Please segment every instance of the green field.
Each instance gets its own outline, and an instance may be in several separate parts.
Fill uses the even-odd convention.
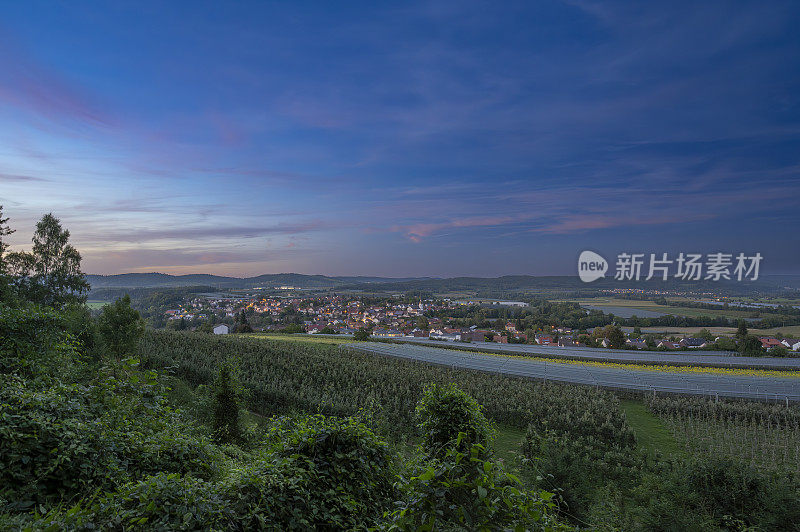
[[[730,327],[684,327],[662,326],[657,326],[653,327],[641,327],[642,333],[654,333],[683,335],[684,334],[689,335],[696,334],[705,329],[716,335],[726,335],[731,336],[736,332],[736,328]],[[800,325],[790,326],[767,329],[748,329],[753,334],[767,336],[773,336],[779,333],[787,336],[796,337],[800,337]],[[623,330],[630,332],[632,327],[623,327]]]
[[[93,310],[101,309],[104,305],[108,304],[108,302],[107,301],[95,300],[89,300],[86,302],[86,306]]]
[[[497,456],[509,465],[513,469],[518,471],[521,466],[521,445],[525,437],[525,431],[519,428],[510,425],[498,424],[496,427],[497,432],[494,444]]]
[[[620,406],[626,416],[626,420],[634,430],[639,446],[651,453],[659,452],[665,455],[673,455],[681,452],[678,444],[665,423],[656,416],[651,413],[643,402],[636,400],[625,399],[620,401]]]
[[[777,314],[754,310],[708,309],[683,307],[668,305],[661,305],[653,301],[633,300],[614,298],[587,298],[585,299],[571,299],[566,301],[577,303],[581,305],[621,307],[631,309],[638,309],[674,315],[692,317],[704,316],[719,317],[725,317],[735,319],[740,318],[778,316]]]
[[[278,341],[293,342],[299,342],[315,344],[340,345],[338,344],[353,342],[352,335],[342,335],[341,337],[323,336],[312,336],[301,334],[279,334],[255,333],[241,336]]]

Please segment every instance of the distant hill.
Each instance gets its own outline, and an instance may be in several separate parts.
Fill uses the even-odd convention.
[[[155,273],[129,273],[113,275],[100,275],[90,274],[86,277],[93,290],[104,288],[147,288],[170,287],[205,286],[230,289],[245,288],[290,286],[301,288],[332,288],[353,284],[406,282],[425,278],[396,278],[351,276],[339,277],[331,277],[320,275],[308,275],[292,273],[268,274],[245,278],[230,277],[205,274],[171,275]]]
[[[706,290],[710,292],[743,295],[758,292],[773,292],[790,287],[797,288],[800,284],[798,276],[763,276],[756,282],[716,282],[706,281],[688,282],[672,280],[664,282],[660,280],[620,282],[608,277],[591,283],[583,283],[575,276],[505,276],[493,278],[475,277],[431,278],[387,278],[379,277],[306,275],[293,273],[268,274],[245,278],[230,277],[205,274],[173,275],[158,273],[128,273],[115,275],[86,275],[93,290],[105,288],[145,288],[206,286],[221,289],[273,288],[283,286],[310,289],[340,288],[344,289],[367,290],[371,292],[401,292],[414,291],[438,294],[452,292],[470,292],[491,297],[510,296],[517,294],[546,292],[587,291],[627,288],[651,290],[682,290],[691,291]]]
[[[489,297],[513,297],[514,294],[572,292],[596,292],[600,290],[626,289],[683,291],[690,292],[706,291],[712,293],[736,295],[746,295],[761,292],[773,293],[781,289],[798,287],[797,276],[762,276],[757,282],[743,281],[684,281],[672,279],[665,281],[659,279],[634,281],[617,281],[611,276],[588,283],[584,283],[576,276],[529,276],[519,275],[493,278],[471,277],[459,277],[439,279],[423,279],[407,281],[378,282],[370,284],[369,290],[376,292],[390,292],[413,291],[428,292],[436,294],[458,292],[471,292]],[[359,285],[350,285],[342,288],[359,289]]]

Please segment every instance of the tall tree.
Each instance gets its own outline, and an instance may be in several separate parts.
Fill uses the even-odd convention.
[[[9,246],[7,241],[3,238],[15,232],[8,225],[9,218],[3,218],[3,206],[0,204],[0,301],[6,301],[11,299],[12,293],[10,284],[10,280],[7,274],[7,267],[5,253]]]
[[[62,228],[60,221],[51,213],[46,215],[38,222],[32,239],[33,247],[31,252],[18,252],[9,254],[8,260],[22,296],[37,303],[48,306],[60,307],[72,303],[85,303],[86,293],[90,287],[80,267],[81,255],[69,242],[70,232]]]
[[[610,342],[610,347],[617,349],[622,348],[625,344],[625,336],[621,328],[612,324],[608,324],[603,330],[602,335],[606,337]]]
[[[241,310],[236,319],[236,324],[234,328],[234,333],[252,333],[253,330],[247,318],[244,310]]]
[[[6,270],[5,257],[5,252],[9,246],[7,241],[3,238],[15,232],[8,225],[9,218],[3,218],[3,206],[0,204],[0,275],[4,274]]]
[[[743,340],[748,336],[748,331],[745,320],[739,320],[738,324],[738,328],[735,337],[739,340]]]
[[[232,361],[226,360],[219,366],[213,386],[213,431],[215,439],[221,443],[241,443],[243,436],[240,418],[240,409],[243,405],[244,389],[238,377],[238,369]]]

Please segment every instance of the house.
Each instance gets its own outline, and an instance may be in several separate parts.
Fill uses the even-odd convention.
[[[508,322],[505,326],[505,330],[511,332],[516,332],[516,327],[514,323],[512,322]]]
[[[540,345],[556,345],[556,343],[551,335],[540,334],[535,336],[535,342]]]
[[[228,334],[230,330],[228,325],[224,324],[219,324],[221,325],[218,325],[213,328],[213,332],[215,335],[219,335]]]
[[[432,329],[429,335],[429,338],[437,340],[448,340],[452,341],[461,340],[461,335],[460,331],[453,332],[453,329],[447,329],[443,330],[439,329]]]
[[[403,336],[402,332],[396,329],[376,329],[371,335],[378,338],[394,338]]]
[[[703,348],[707,346],[706,340],[699,338],[682,338],[679,343],[682,347],[693,348]]]
[[[493,342],[500,343],[508,343],[508,337],[499,334],[495,334],[492,339]]]
[[[679,344],[680,343],[663,340],[657,344],[657,348],[663,348],[669,350],[675,350],[680,349],[681,345]]]
[[[315,324],[307,326],[306,331],[310,334],[315,334],[320,333],[323,329],[327,327],[327,323],[315,323]]]
[[[570,347],[579,345],[579,343],[573,336],[569,335],[563,335],[559,337],[558,342],[557,341],[558,346],[566,347]]]
[[[786,339],[786,338],[782,340],[782,344],[788,349],[795,351],[800,351],[800,339]]]
[[[762,347],[768,350],[774,347],[779,347],[777,346],[785,347],[780,340],[770,337],[762,337],[758,339],[761,341]]]
[[[486,334],[490,332],[483,330],[472,329],[474,330],[465,331],[461,333],[461,338],[463,341],[480,342],[484,342],[486,338]]]
[[[637,349],[646,349],[647,345],[646,341],[639,339],[630,339],[630,338],[626,340],[626,345],[629,347]]]

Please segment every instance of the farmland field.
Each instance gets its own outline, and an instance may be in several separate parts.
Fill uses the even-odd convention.
[[[587,528],[653,529],[644,523],[654,520],[677,529],[692,528],[693,523],[719,523],[715,528],[722,527],[721,514],[733,512],[745,523],[779,523],[778,529],[791,528],[800,499],[792,451],[797,438],[796,407],[758,405],[751,407],[777,443],[758,446],[753,453],[736,454],[737,438],[754,436],[753,428],[741,430],[719,422],[728,403],[700,402],[710,414],[680,417],[692,421],[678,425],[669,409],[672,403],[630,398],[618,399],[615,394],[595,387],[536,381],[373,355],[346,349],[327,338],[292,336],[217,336],[149,330],[139,347],[139,355],[146,367],[167,368],[190,387],[210,382],[220,361],[233,357],[241,369],[242,383],[250,390],[249,408],[259,416],[297,412],[317,412],[337,416],[357,415],[409,454],[421,436],[414,424],[415,406],[426,385],[454,383],[477,400],[496,427],[495,454],[532,488],[557,492],[560,519]],[[774,475],[782,475],[768,497],[756,495],[761,513],[755,515],[750,504],[734,509],[724,508],[699,485],[686,485],[685,479],[719,474],[725,490],[738,488],[740,477],[724,477],[732,467],[751,478],[754,486],[772,486]],[[660,496],[662,505],[679,504],[682,511],[662,514],[649,501]],[[764,467],[766,457],[776,456],[775,467]],[[709,445],[716,434],[722,443]],[[688,489],[688,501],[679,502]]]
[[[594,307],[604,307],[613,309],[626,310],[625,314],[636,315],[640,317],[652,317],[652,314],[667,314],[691,317],[705,316],[716,317],[725,317],[735,319],[754,318],[756,311],[760,317],[777,316],[777,314],[754,310],[711,309],[693,308],[657,304],[653,301],[633,300],[614,298],[587,298],[585,299],[571,299],[566,301],[577,303],[587,308]],[[620,317],[630,317],[621,314]],[[613,310],[606,310],[606,312],[613,312]],[[638,311],[645,314],[637,314]]]
[[[341,335],[341,337],[333,336],[314,336],[303,334],[276,334],[255,333],[242,336],[281,342],[299,342],[313,344],[318,344],[337,345],[350,342],[352,341],[352,335]]]
[[[736,332],[736,328],[730,327],[685,327],[663,326],[653,326],[651,327],[641,327],[642,333],[655,333],[685,335],[694,335],[705,329],[716,335],[726,335],[731,336]],[[750,328],[749,330],[752,334],[768,336],[773,336],[779,333],[792,337],[800,337],[800,324],[793,326],[789,326],[766,329],[762,329]],[[633,327],[621,327],[627,332],[631,332]]]
[[[649,400],[649,407],[669,429],[675,440],[686,452],[704,455],[726,456],[744,461],[759,469],[774,471],[786,471],[800,475],[800,408],[752,403],[727,403],[717,404],[710,401],[694,398],[662,398]]]

